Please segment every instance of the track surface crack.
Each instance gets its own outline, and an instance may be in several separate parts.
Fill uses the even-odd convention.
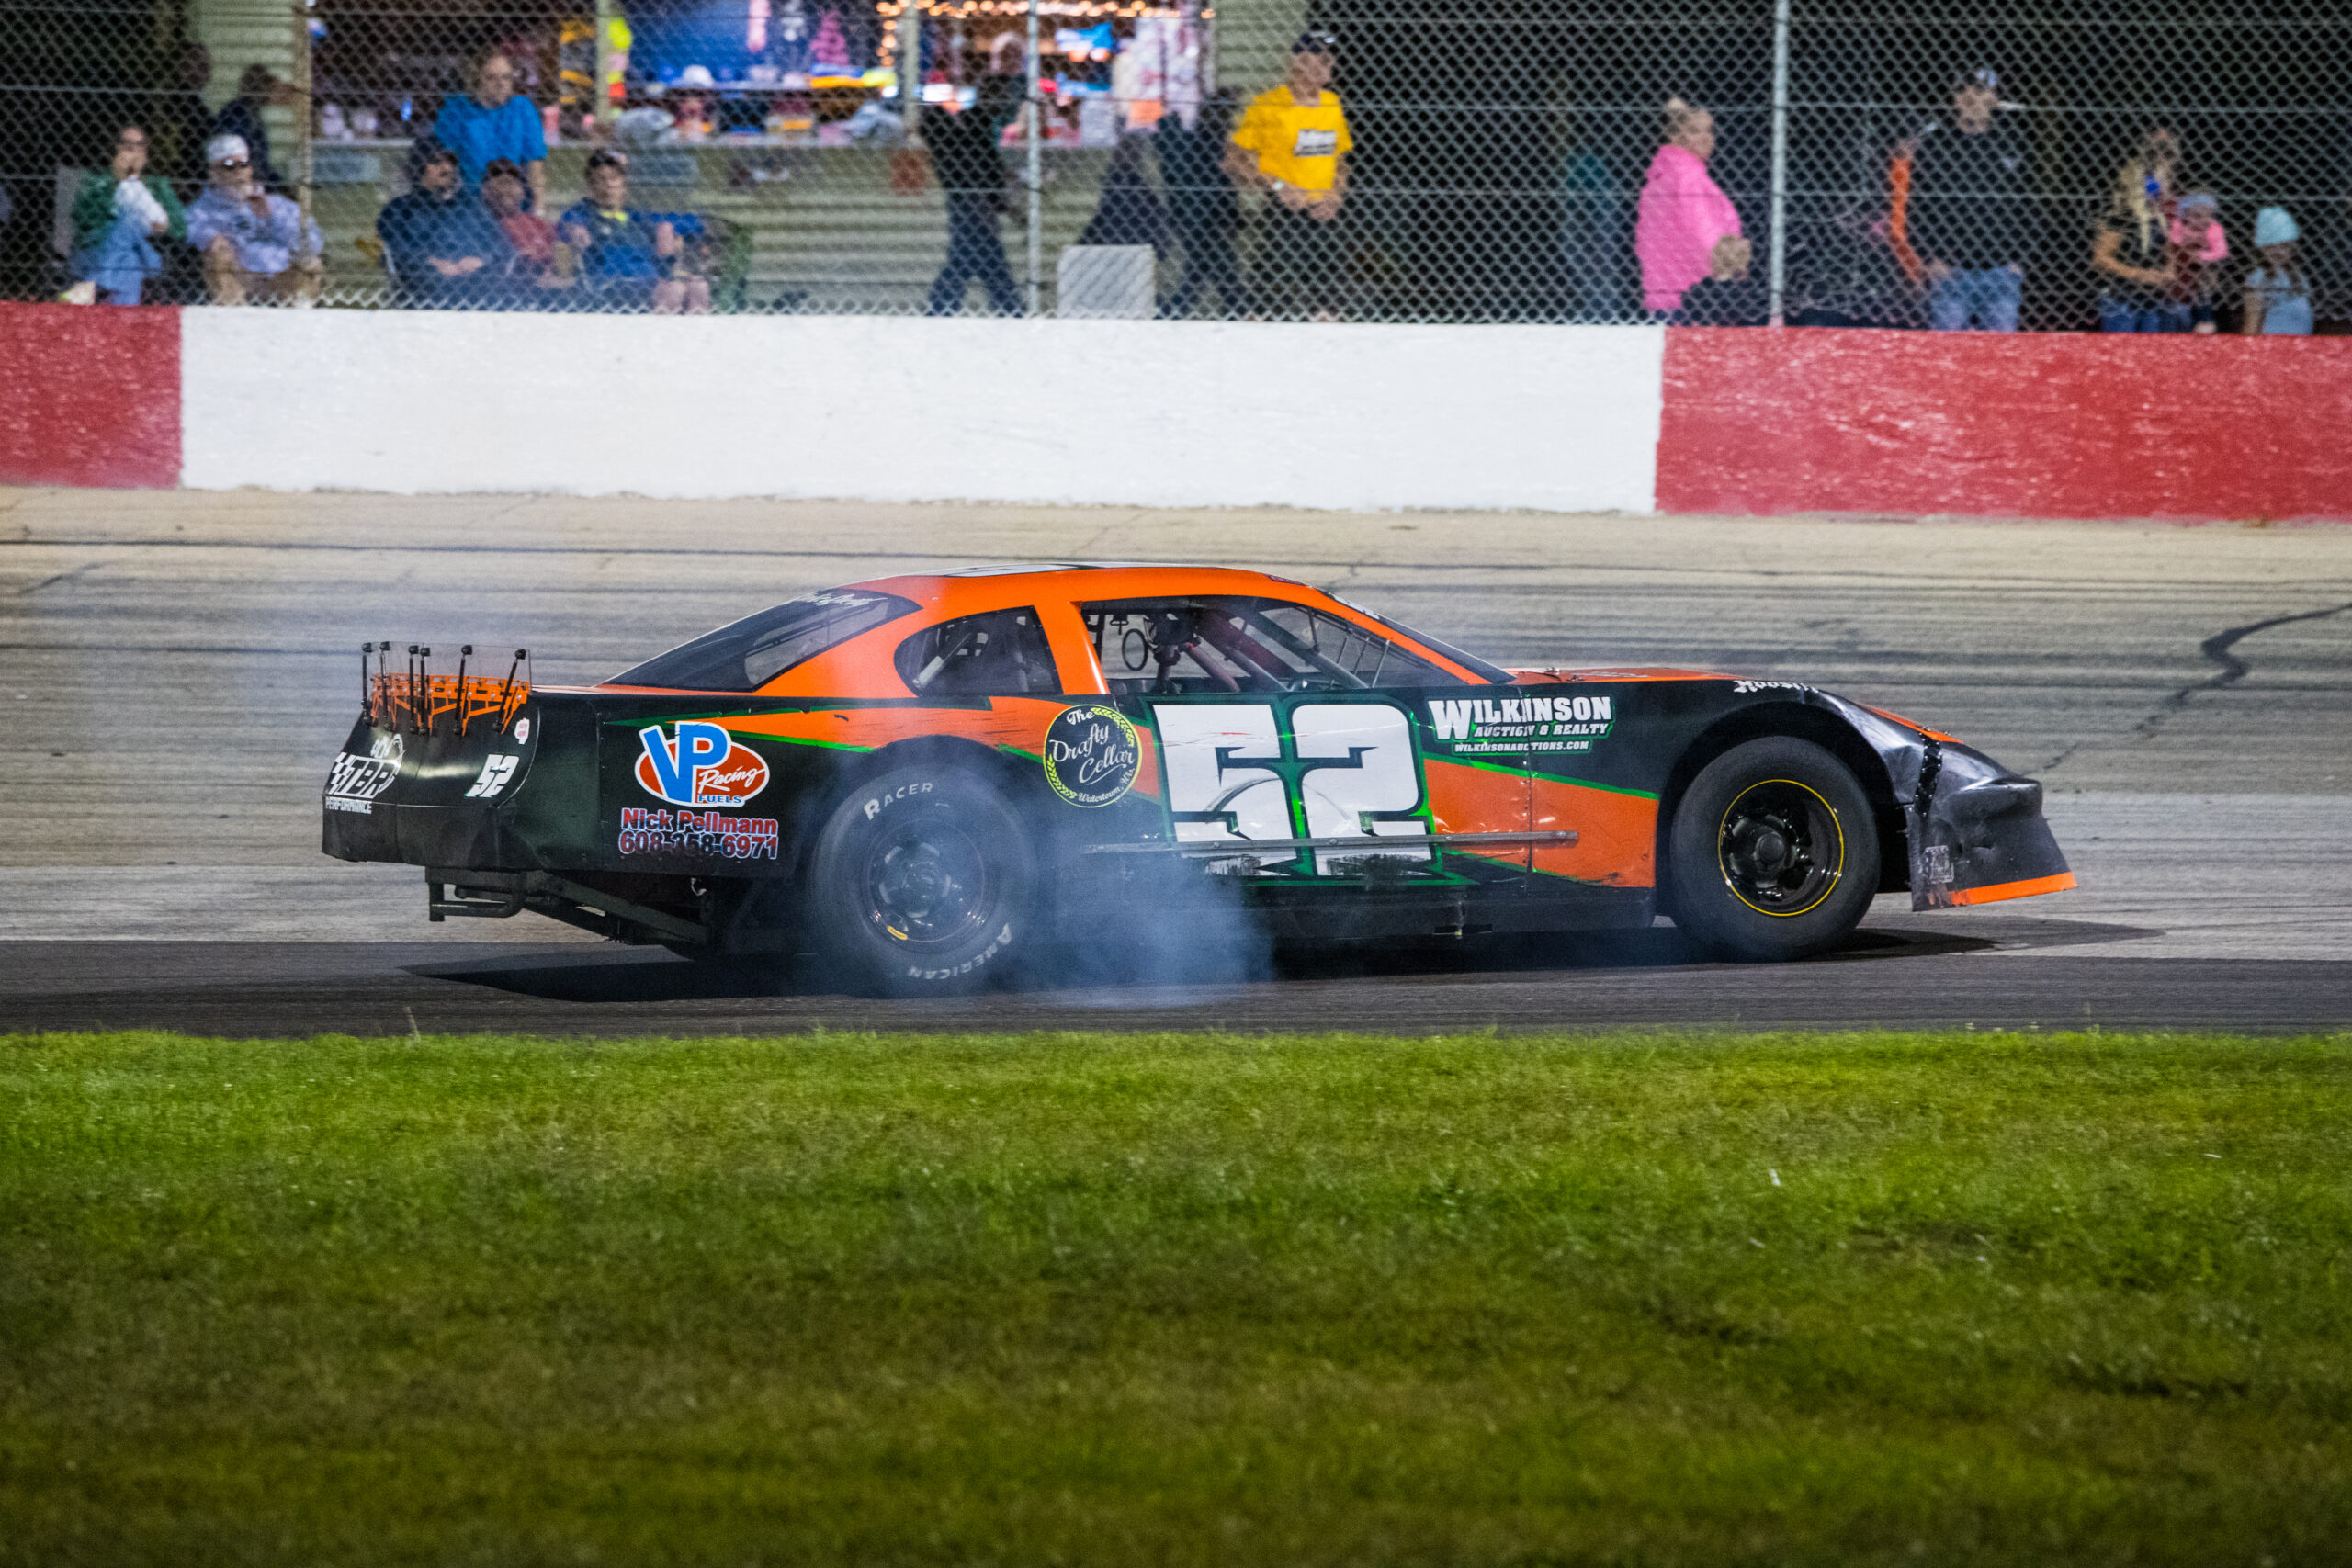
[[[2352,611],[2352,601],[2319,609],[2275,616],[2224,630],[2202,640],[2198,647],[2201,656],[2221,667],[2217,672],[2171,693],[2121,739],[2128,743],[2151,737],[2199,694],[2225,689],[2240,681],[2251,671],[2251,665],[2233,651],[2237,644],[2254,634],[2290,624],[2332,617]],[[2072,744],[2035,770],[2038,774],[2048,774],[2092,742],[2086,740]]]

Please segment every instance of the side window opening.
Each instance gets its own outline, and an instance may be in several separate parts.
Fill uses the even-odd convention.
[[[1114,694],[1262,694],[1356,690],[1385,686],[1458,685],[1462,680],[1378,635],[1322,611],[1283,601],[1216,597],[1095,603],[1080,606],[1106,680]]]
[[[835,589],[802,596],[697,637],[611,678],[610,683],[713,692],[752,692],[783,672],[866,631],[917,609],[915,603],[895,595]]]
[[[901,644],[896,655],[897,669],[910,689],[923,696],[1051,695],[1062,689],[1046,635],[1034,609],[1016,609],[965,617],[918,632]]]

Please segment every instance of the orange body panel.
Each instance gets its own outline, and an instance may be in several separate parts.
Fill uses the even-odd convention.
[[[2069,872],[2052,876],[1955,891],[1946,896],[1950,904],[1955,906],[1979,905],[2068,890],[2077,886],[2075,877]]]
[[[1437,832],[1572,831],[1578,835],[1576,844],[1532,846],[1532,870],[1611,887],[1655,886],[1655,847],[1658,802],[1652,798],[1564,781],[1430,758],[1423,765]],[[1498,848],[1476,853],[1495,863],[1529,866],[1531,848]]]
[[[1532,826],[1535,831],[1571,830],[1579,834],[1574,845],[1537,845],[1534,864],[1539,872],[1611,886],[1645,887],[1656,886],[1655,862],[1658,806],[1655,798],[1552,779],[1532,779],[1534,815]]]
[[[1518,685],[1536,685],[1600,681],[1614,683],[1738,679],[1726,674],[1665,667],[1581,669],[1549,667],[1543,669],[1512,669],[1508,671]]]

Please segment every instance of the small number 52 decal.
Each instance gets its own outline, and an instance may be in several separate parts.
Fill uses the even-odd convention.
[[[510,782],[521,759],[519,755],[492,753],[487,759],[477,780],[465,793],[468,797],[490,798],[499,795]]]

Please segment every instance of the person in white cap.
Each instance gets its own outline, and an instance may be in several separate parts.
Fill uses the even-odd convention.
[[[2276,206],[2260,209],[2256,220],[2255,243],[2261,263],[2245,278],[2243,332],[2245,335],[2311,335],[2314,323],[2310,279],[2299,255],[2300,231],[2290,212]]]
[[[209,292],[214,305],[236,306],[256,301],[315,304],[323,281],[323,240],[318,228],[291,199],[266,192],[255,181],[248,146],[241,137],[224,133],[207,143],[208,186],[188,211],[188,239],[200,254]]]

